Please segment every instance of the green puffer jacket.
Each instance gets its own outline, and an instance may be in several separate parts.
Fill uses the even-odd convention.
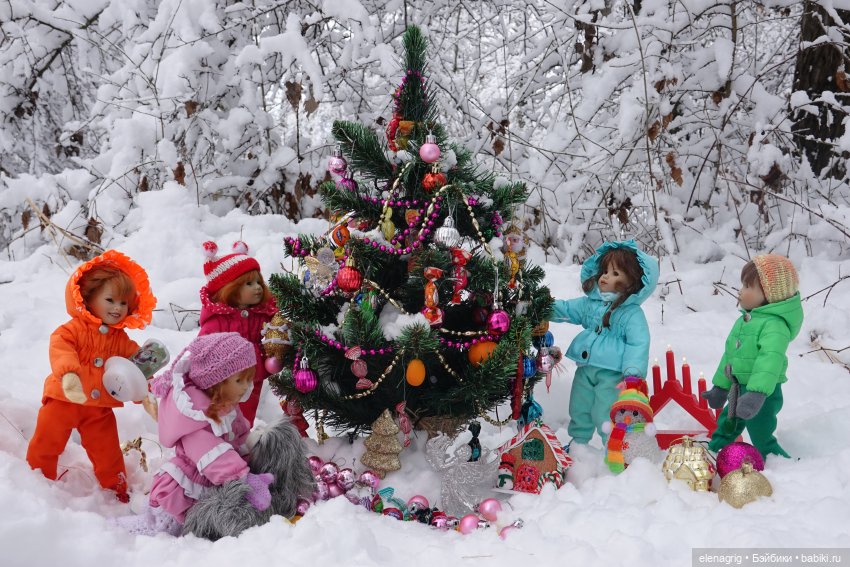
[[[798,293],[786,300],[758,307],[749,312],[742,311],[742,315],[735,323],[726,341],[724,354],[713,378],[713,385],[729,390],[731,382],[724,373],[726,364],[732,364],[732,373],[740,383],[746,385],[747,391],[759,392],[768,396],[772,394],[776,385],[787,381],[785,374],[788,365],[786,351],[789,344],[798,334],[802,326],[803,316],[800,294]]]

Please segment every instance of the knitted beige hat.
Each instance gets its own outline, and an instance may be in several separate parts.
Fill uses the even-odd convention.
[[[752,260],[756,267],[761,285],[768,303],[776,303],[790,298],[798,292],[799,286],[799,280],[797,272],[790,260],[785,256],[774,254],[767,254],[754,256]]]

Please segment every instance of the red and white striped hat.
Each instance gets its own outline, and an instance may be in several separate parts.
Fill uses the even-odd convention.
[[[207,241],[203,245],[205,255],[207,260],[204,264],[204,272],[207,279],[207,288],[212,295],[225,285],[242,275],[253,270],[260,271],[260,266],[256,259],[248,255],[248,245],[241,241],[235,242],[232,247],[233,253],[217,258],[218,247],[213,241]]]

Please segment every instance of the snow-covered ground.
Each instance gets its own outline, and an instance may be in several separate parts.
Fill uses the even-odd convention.
[[[51,243],[19,261],[0,261],[0,551],[3,567],[52,565],[73,566],[268,565],[408,566],[461,565],[515,566],[521,561],[528,565],[690,565],[692,547],[841,547],[850,541],[847,512],[850,501],[850,437],[846,426],[850,412],[850,375],[847,369],[812,351],[813,335],[826,347],[850,346],[850,280],[804,301],[806,319],[801,333],[789,350],[789,374],[778,437],[795,459],[769,458],[765,474],[773,485],[774,495],[738,510],[718,501],[716,493],[693,493],[683,484],[665,482],[659,465],[640,460],[618,477],[606,471],[600,445],[574,450],[568,485],[557,491],[548,488],[540,495],[515,495],[505,505],[499,524],[521,517],[526,525],[502,541],[493,528],[464,536],[372,514],[340,498],[314,506],[296,526],[280,520],[215,543],[188,537],[134,537],[111,525],[108,518],[128,513],[128,508],[97,487],[86,454],[74,436],[59,463],[70,470],[60,482],[51,482],[29,469],[23,457],[35,424],[44,377],[48,374],[48,336],[66,317],[63,290],[72,265]],[[176,353],[196,334],[195,318],[180,309],[199,309],[198,289],[203,283],[201,243],[211,237],[224,247],[240,237],[249,243],[266,276],[289,265],[282,253],[283,236],[325,230],[325,221],[304,221],[297,227],[281,216],[249,217],[236,210],[222,219],[195,205],[193,194],[176,186],[143,195],[119,228],[131,236],[109,243],[146,267],[159,301],[152,326],[131,334],[138,341],[157,336]],[[661,287],[644,306],[652,331],[651,356],[662,359],[669,343],[678,357],[686,356],[694,374],[711,376],[737,312],[733,296],[715,292],[714,281],[735,287],[743,261],[731,244],[722,260],[702,266],[682,258],[661,260]],[[163,457],[158,444],[155,424],[138,405],[116,410],[121,440],[142,436],[151,471],[141,470],[136,452],[126,458],[136,506]],[[401,456],[403,468],[382,481],[404,499],[420,493],[439,506],[440,479],[424,460],[425,435],[421,433]],[[568,361],[547,395],[542,383],[534,395],[544,407],[546,421],[566,443],[567,406],[572,365]],[[840,263],[817,257],[793,257],[800,272],[804,299],[839,279]],[[362,438],[350,446],[346,438],[333,438],[321,446],[310,443],[314,453],[350,467],[362,452]],[[554,296],[568,298],[579,294],[578,266],[545,265]],[[514,430],[484,424],[481,443],[492,450],[512,436]],[[259,417],[272,422],[280,413],[272,394],[264,394]],[[565,348],[579,328],[552,324],[557,344]],[[661,428],[686,420],[683,413],[667,409],[656,418]]]

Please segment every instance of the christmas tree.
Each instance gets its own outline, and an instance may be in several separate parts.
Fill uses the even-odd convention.
[[[509,399],[511,407],[497,416],[517,419],[524,396],[542,376],[531,356],[532,330],[542,333],[553,303],[548,289],[541,284],[545,272],[524,262],[525,237],[512,212],[528,199],[524,183],[511,183],[476,168],[470,151],[448,141],[447,134],[438,121],[434,95],[426,77],[426,42],[419,29],[411,26],[403,36],[405,74],[394,94],[394,114],[383,136],[360,124],[337,120],[331,130],[338,144],[328,166],[335,179],[320,186],[322,200],[335,215],[328,234],[321,237],[306,235],[285,239],[286,253],[299,261],[298,273],[274,274],[269,281],[281,313],[289,322],[291,337],[296,348],[286,354],[283,371],[270,378],[274,390],[307,410],[317,410],[327,424],[340,428],[368,429],[385,409],[402,411],[415,427],[455,429],[478,415],[492,421],[487,413]]]

